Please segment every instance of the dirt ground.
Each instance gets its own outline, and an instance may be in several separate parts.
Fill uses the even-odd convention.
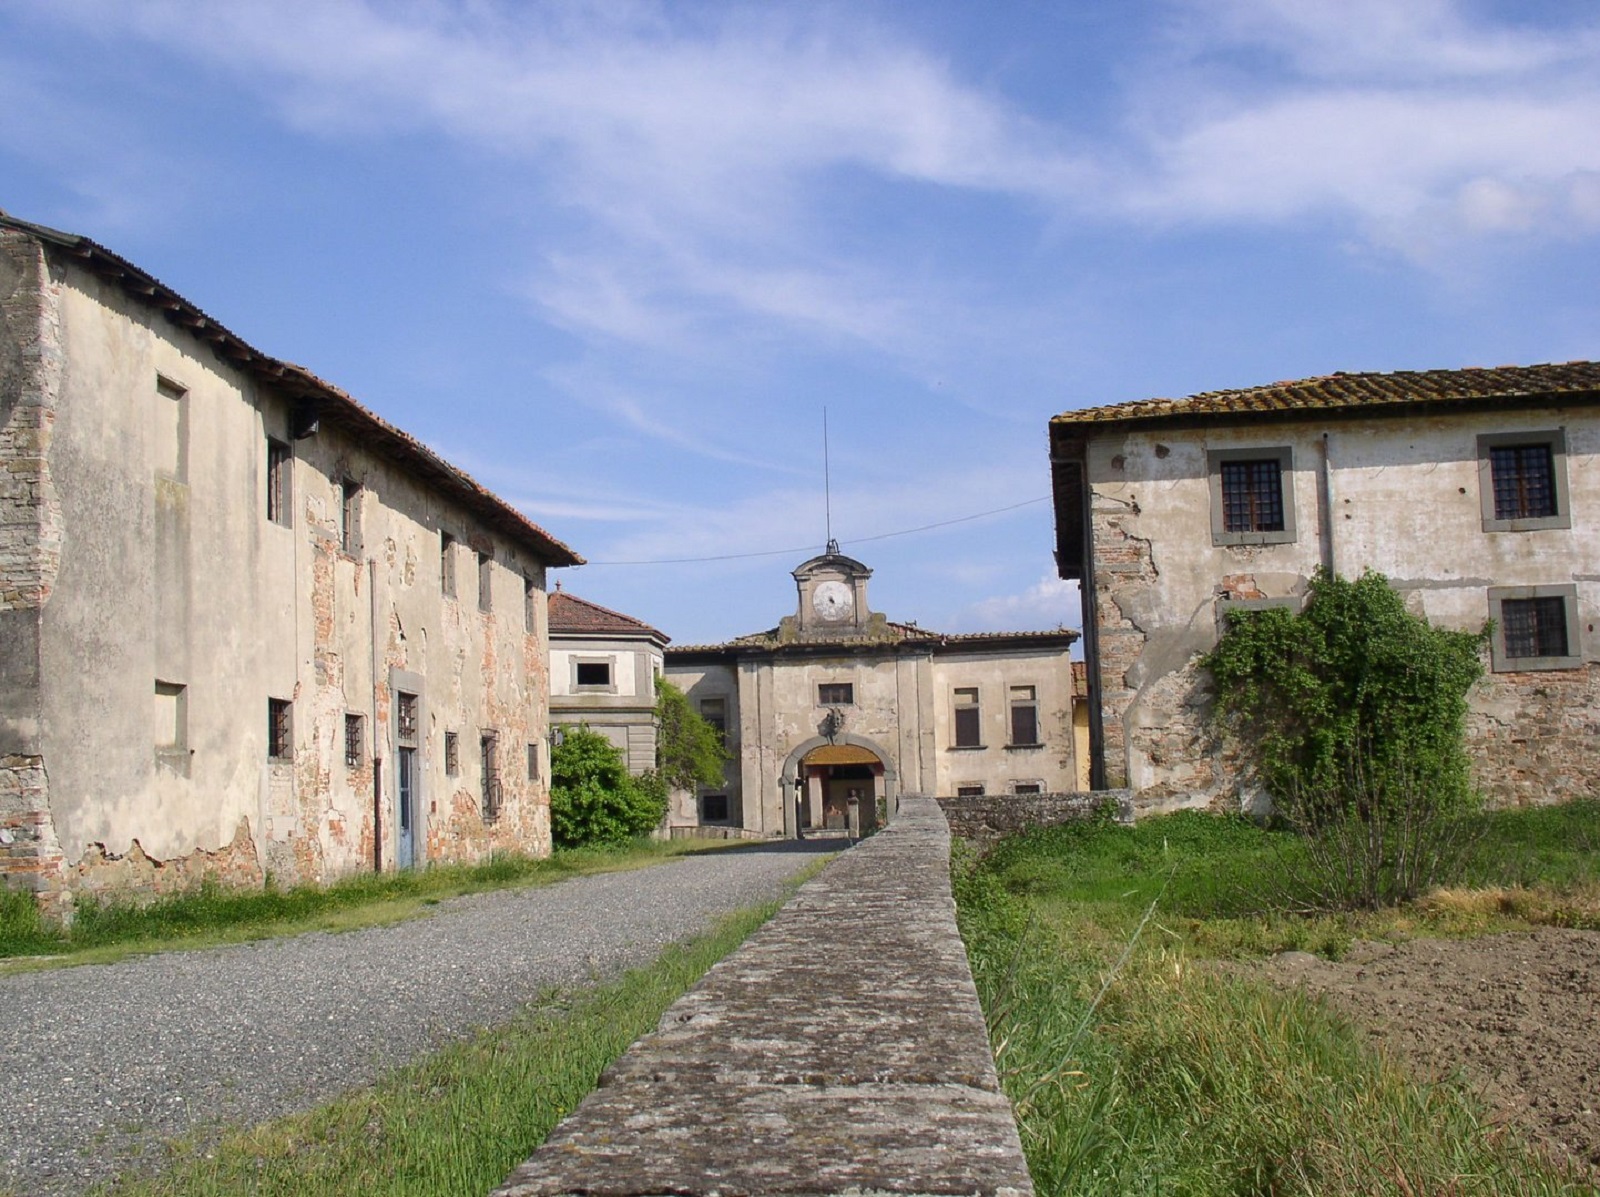
[[[1264,966],[1273,981],[1303,985],[1367,1027],[1380,1042],[1409,1059],[1427,1077],[1446,1075],[1457,1069],[1480,1090],[1500,1117],[1518,1123],[1553,1153],[1581,1163],[1600,1179],[1600,932],[1545,929],[1466,940],[1421,939],[1401,944],[1358,943],[1342,962],[1331,962],[1303,953],[1285,953]]]

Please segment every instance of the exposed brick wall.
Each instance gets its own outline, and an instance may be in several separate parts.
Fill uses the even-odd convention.
[[[976,844],[989,844],[1031,828],[1042,827],[1091,818],[1108,802],[1115,803],[1119,820],[1132,821],[1131,792],[1125,789],[1048,795],[998,795],[939,797],[937,801],[947,820],[953,836]]]
[[[1491,804],[1499,806],[1541,805],[1585,797],[1600,797],[1600,665],[1590,664],[1581,669],[1528,673],[1486,673],[1471,691],[1472,712],[1468,721],[1468,747],[1474,761],[1474,780]]]
[[[166,861],[149,857],[136,839],[126,854],[109,853],[102,844],[92,844],[79,861],[70,868],[70,882],[77,895],[91,894],[121,901],[139,901],[195,889],[207,878],[229,888],[260,888],[265,879],[248,820],[241,820],[231,841],[213,852],[199,850]]]
[[[48,912],[70,918],[70,897],[64,872],[65,863],[50,811],[48,768],[37,746],[40,711],[38,645],[39,614],[50,597],[59,567],[62,542],[61,507],[50,475],[49,454],[59,391],[60,331],[54,288],[41,247],[26,237],[0,232],[0,614],[6,633],[0,664],[4,724],[0,750],[0,882],[33,891]]]

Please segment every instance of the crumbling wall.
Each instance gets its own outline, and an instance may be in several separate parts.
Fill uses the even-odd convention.
[[[65,918],[71,913],[62,853],[49,804],[49,776],[40,741],[42,723],[40,673],[41,620],[59,569],[62,538],[61,508],[50,473],[50,448],[59,391],[60,361],[59,316],[43,250],[35,241],[9,232],[0,232],[0,882],[36,892],[44,909]]]
[[[1486,673],[1469,693],[1468,748],[1473,761],[1474,782],[1490,803],[1497,806],[1544,805],[1583,797],[1600,798],[1600,770],[1595,766],[1600,750],[1600,666],[1592,663],[1578,669],[1520,673]]]

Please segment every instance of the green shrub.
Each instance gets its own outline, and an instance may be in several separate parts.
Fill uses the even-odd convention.
[[[1305,609],[1297,614],[1281,608],[1232,614],[1218,648],[1203,661],[1217,683],[1216,716],[1272,799],[1276,814],[1305,837],[1307,848],[1287,877],[1295,899],[1319,907],[1374,907],[1409,899],[1458,871],[1465,850],[1465,818],[1476,806],[1464,744],[1467,691],[1482,672],[1480,650],[1487,635],[1437,629],[1408,611],[1382,575],[1369,571],[1353,582],[1323,572],[1314,577]]]
[[[629,775],[620,751],[603,736],[582,726],[565,729],[561,740],[552,750],[551,820],[554,843],[560,847],[622,843],[655,830],[666,813],[666,785],[657,774],[636,778]]]

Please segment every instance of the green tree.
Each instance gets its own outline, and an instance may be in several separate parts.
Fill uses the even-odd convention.
[[[656,679],[657,773],[666,786],[675,790],[692,790],[698,785],[716,787],[723,783],[723,765],[729,758],[721,733],[694,710],[684,692],[662,676]]]
[[[1409,612],[1383,575],[1369,571],[1353,581],[1320,572],[1313,580],[1303,612],[1271,609],[1233,614],[1218,647],[1204,662],[1217,684],[1216,716],[1273,800],[1276,814],[1304,834],[1311,866],[1308,897],[1320,905],[1373,906],[1410,898],[1446,877],[1459,857],[1466,817],[1475,804],[1464,740],[1467,691],[1482,672],[1480,650],[1488,630],[1476,634],[1436,628]]]
[[[651,832],[658,826],[666,812],[666,788],[656,779],[630,777],[620,751],[607,738],[583,726],[564,728],[559,742],[551,750],[551,816],[553,841],[560,847],[620,843]]]

